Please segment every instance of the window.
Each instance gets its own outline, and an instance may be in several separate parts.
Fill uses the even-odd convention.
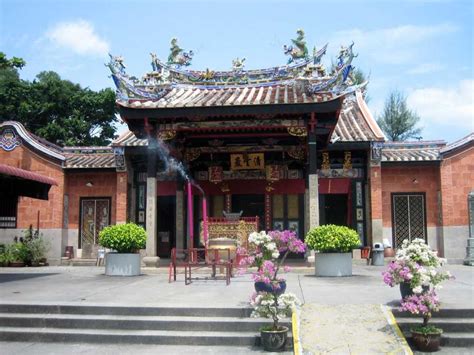
[[[425,199],[425,194],[396,194],[392,194],[392,217],[393,239],[395,247],[400,247],[402,243],[405,239],[411,240],[416,238],[420,238],[426,240],[426,222]]]
[[[10,197],[2,197],[0,205],[0,228],[16,228],[17,222],[17,210],[18,196]]]

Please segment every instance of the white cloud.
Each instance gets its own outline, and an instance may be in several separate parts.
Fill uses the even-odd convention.
[[[436,72],[441,70],[445,67],[438,63],[422,63],[418,65],[407,71],[408,74],[426,74]]]
[[[445,130],[447,126],[451,129],[460,128],[468,130],[468,132],[474,131],[474,80],[461,80],[455,88],[443,87],[430,87],[414,90],[408,95],[407,102],[409,107],[417,112],[421,118],[421,122],[424,127],[436,125],[442,126]]]
[[[46,33],[46,38],[56,46],[68,49],[80,55],[86,55],[105,56],[109,51],[109,43],[97,34],[92,24],[83,20],[78,20],[71,22],[65,22],[59,23]]]
[[[402,64],[411,62],[416,56],[417,50],[417,46],[428,40],[444,34],[452,33],[458,30],[458,27],[448,23],[444,23],[436,25],[428,26],[408,25],[404,25],[373,30],[363,30],[358,28],[336,32],[330,43],[348,44],[352,39],[356,44],[356,51],[361,51],[366,55],[370,55],[378,61],[390,64]]]

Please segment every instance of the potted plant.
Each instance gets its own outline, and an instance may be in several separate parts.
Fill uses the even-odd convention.
[[[436,253],[430,249],[423,239],[415,239],[411,241],[405,240],[397,251],[395,258],[387,267],[387,270],[382,273],[384,282],[390,286],[400,285],[400,291],[402,299],[408,296],[427,292],[430,288],[434,288],[442,282],[452,277],[449,272],[440,270],[440,267],[445,263],[445,259],[438,257]]]
[[[9,266],[12,267],[24,267],[26,263],[26,262],[29,258],[29,253],[28,249],[24,243],[20,242],[14,242],[7,247],[7,252],[9,255]]]
[[[285,345],[289,328],[279,324],[279,319],[291,315],[292,309],[300,304],[297,298],[293,294],[285,293],[286,287],[286,280],[278,275],[279,271],[288,272],[290,268],[282,266],[290,252],[297,253],[304,253],[306,249],[305,245],[297,236],[295,232],[286,230],[284,231],[276,231],[253,233],[249,236],[249,245],[251,252],[241,248],[238,249],[238,254],[246,256],[241,259],[239,266],[242,267],[257,266],[257,271],[252,274],[256,293],[252,296],[251,304],[254,308],[253,317],[263,317],[273,319],[273,324],[268,326],[264,326],[260,328],[262,344],[265,350],[270,351],[274,351],[281,350]]]
[[[418,350],[431,352],[439,350],[441,335],[443,333],[442,329],[428,324],[433,312],[439,311],[439,300],[434,290],[431,290],[422,294],[416,294],[406,297],[401,304],[400,311],[410,312],[411,314],[420,315],[423,317],[423,321],[422,325],[417,326],[411,329],[412,339],[414,344]]]
[[[279,324],[279,320],[282,318],[291,316],[293,309],[301,304],[300,303],[296,296],[290,293],[284,293],[280,295],[269,292],[260,292],[254,294],[251,300],[251,305],[255,308],[251,315],[253,317],[260,317],[272,319],[273,323],[267,326],[260,327],[261,341],[264,349],[268,351],[276,351],[280,350],[285,346],[287,339],[288,327]]]
[[[133,223],[114,225],[106,227],[99,233],[99,244],[106,248],[114,250],[114,252],[107,252],[105,261],[106,275],[113,276],[135,276],[140,275],[140,258],[139,249],[145,248],[146,244],[146,233],[143,228]]]
[[[303,254],[306,250],[306,245],[299,239],[294,231],[284,230],[286,231],[271,231],[267,234],[264,230],[258,233],[254,232],[249,235],[249,248],[252,252],[249,252],[243,248],[238,248],[237,254],[246,256],[240,259],[239,268],[247,268],[251,266],[257,266],[257,271],[251,275],[254,281],[255,290],[258,292],[262,291],[269,292],[275,291],[281,294],[286,290],[286,282],[284,278],[278,276],[279,271],[289,272],[289,267],[282,267],[289,253]]]
[[[305,240],[308,248],[317,252],[315,256],[315,275],[324,277],[343,276],[352,276],[352,249],[357,248],[360,244],[359,236],[356,231],[347,227],[328,224],[314,228],[308,232]]]

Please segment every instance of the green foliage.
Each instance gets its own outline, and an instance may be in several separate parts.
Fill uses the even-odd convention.
[[[146,247],[146,233],[143,228],[133,223],[128,223],[126,224],[114,225],[106,227],[99,233],[99,244],[107,248],[115,250],[119,253],[133,253]]]
[[[2,52],[0,52],[0,69],[4,69],[11,68],[9,69],[16,68],[21,69],[26,63],[22,58],[14,57],[10,58],[12,59],[7,59],[6,54]]]
[[[28,261],[26,262],[33,264],[38,264],[42,259],[46,258],[47,251],[49,250],[49,243],[44,240],[40,235],[39,237],[35,238],[32,239],[24,243],[26,246],[28,250],[29,255],[28,256]]]
[[[310,249],[326,253],[345,253],[349,252],[360,245],[359,237],[356,231],[347,227],[328,224],[311,229],[306,236],[305,241],[309,248]]]
[[[385,104],[384,110],[382,115],[378,117],[377,122],[386,135],[389,140],[394,141],[403,141],[409,138],[416,138],[418,139],[422,129],[416,127],[420,119],[418,115],[407,107],[406,98],[403,94],[397,91],[390,92],[390,94]]]
[[[116,121],[115,92],[109,88],[97,92],[63,79],[55,72],[47,71],[39,73],[32,82],[20,79],[16,65],[1,64],[7,61],[4,54],[0,53],[0,120],[13,120],[21,122],[27,129],[41,137],[61,146],[81,145],[85,146],[96,145],[107,145],[114,138],[115,130],[112,124]]]
[[[6,246],[3,252],[0,253],[0,266],[7,266],[9,263],[14,261],[14,259],[11,251],[9,247],[7,246]]]
[[[443,332],[443,330],[439,328],[432,325],[421,325],[411,328],[411,331],[414,332],[420,333],[424,335],[433,334],[442,334]]]
[[[24,243],[20,242],[16,242],[7,246],[6,254],[9,254],[10,262],[15,262],[19,261],[24,262],[26,263],[29,259],[29,252],[27,247]]]

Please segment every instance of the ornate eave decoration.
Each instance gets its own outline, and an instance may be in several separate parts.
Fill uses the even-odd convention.
[[[350,73],[353,69],[352,60],[358,55],[353,53],[354,43],[346,47],[342,47],[339,53],[337,64],[333,72],[328,75],[321,61],[327,49],[327,44],[318,50],[314,49],[310,55],[307,47],[304,32],[301,28],[297,33],[297,37],[292,40],[292,44],[284,47],[284,53],[290,57],[286,65],[266,69],[246,70],[244,66],[245,58],[235,58],[232,62],[232,68],[228,71],[215,71],[208,69],[201,71],[183,69],[191,64],[193,51],[185,51],[179,46],[176,37],[171,40],[170,52],[167,62],[160,61],[155,53],[151,53],[151,63],[152,71],[139,78],[127,75],[123,57],[110,55],[109,68],[116,86],[118,101],[139,100],[160,101],[170,90],[183,88],[214,89],[245,87],[250,88],[277,85],[299,85],[298,82],[305,81],[304,85],[307,95],[312,95],[319,92],[326,92],[339,95],[344,95],[365,85],[355,85]]]
[[[198,159],[201,154],[201,153],[200,149],[196,148],[190,148],[185,150],[184,159],[187,162],[191,162],[197,159]]]
[[[175,138],[176,134],[176,130],[164,130],[158,132],[158,138],[164,141],[170,140],[174,138]]]
[[[21,139],[16,133],[14,129],[10,128],[4,128],[0,135],[0,148],[8,152],[13,151],[16,147],[21,145],[22,143]]]
[[[298,137],[303,137],[307,136],[307,131],[306,127],[288,127],[287,130],[290,135]]]
[[[295,159],[300,160],[304,160],[306,157],[306,149],[302,146],[298,147],[291,147],[287,152],[289,156]]]

